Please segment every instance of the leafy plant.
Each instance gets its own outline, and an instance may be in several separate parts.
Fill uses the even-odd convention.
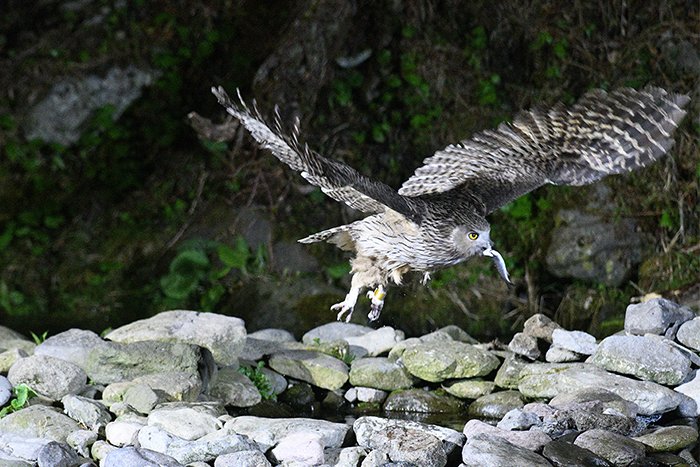
[[[250,379],[257,388],[263,399],[268,400],[276,400],[276,395],[274,392],[270,381],[262,370],[264,367],[264,362],[260,361],[256,367],[246,366],[241,366],[238,371]]]
[[[37,395],[30,387],[23,383],[21,383],[13,387],[12,392],[14,397],[9,401],[9,405],[3,407],[0,411],[0,418],[2,418],[10,413],[17,411],[25,407],[29,399],[33,398]]]
[[[33,332],[30,333],[35,343],[38,345],[44,342],[46,339],[48,335],[48,331],[44,331],[41,335],[38,335]]]

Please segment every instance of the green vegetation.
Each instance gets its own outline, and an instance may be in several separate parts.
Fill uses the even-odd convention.
[[[250,379],[256,387],[264,400],[271,400],[276,401],[276,395],[273,390],[271,383],[262,370],[265,365],[261,360],[256,367],[244,366],[239,367],[239,372]]]
[[[46,340],[48,335],[48,331],[44,331],[42,334],[38,335],[33,332],[30,333],[31,336],[35,343],[38,345],[42,343]]]
[[[12,391],[13,397],[10,399],[9,404],[0,409],[0,419],[11,413],[19,410],[25,407],[30,399],[38,395],[27,385],[22,383],[13,387]]]

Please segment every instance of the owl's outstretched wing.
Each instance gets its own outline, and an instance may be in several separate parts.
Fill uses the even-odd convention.
[[[419,221],[420,215],[414,208],[413,203],[397,193],[394,189],[380,182],[365,177],[352,168],[341,162],[328,159],[310,150],[308,146],[300,144],[298,121],[295,125],[291,135],[287,136],[283,133],[279,113],[275,111],[275,117],[272,128],[266,123],[255,107],[249,108],[238,94],[239,103],[233,102],[222,87],[213,87],[212,91],[221,105],[225,107],[228,113],[240,121],[253,137],[262,147],[271,151],[273,155],[293,169],[299,172],[309,182],[319,187],[326,195],[355,209],[368,213],[380,213],[391,209],[415,221]]]
[[[690,100],[688,96],[669,93],[660,88],[648,87],[640,91],[629,88],[621,88],[608,93],[601,90],[588,91],[576,104],[569,108],[559,104],[548,110],[532,110],[519,113],[512,123],[501,124],[497,129],[480,132],[470,139],[451,145],[429,157],[399,189],[398,194],[411,197],[447,192],[455,189],[464,190],[483,202],[485,213],[489,213],[522,195],[544,184],[582,185],[592,183],[607,175],[626,172],[648,165],[666,153],[673,145],[672,133],[686,113],[683,109]]]

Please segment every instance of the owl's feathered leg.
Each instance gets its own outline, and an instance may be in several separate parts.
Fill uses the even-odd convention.
[[[386,292],[383,286],[380,283],[374,291],[368,291],[367,294],[368,297],[371,301],[371,306],[370,311],[367,318],[371,321],[376,321],[379,317],[381,313],[384,303],[384,299],[386,295]]]
[[[338,311],[337,320],[340,321],[344,318],[345,322],[350,322],[355,304],[356,304],[359,294],[361,291],[361,287],[356,287],[353,285],[343,301],[335,304],[331,306],[331,310]]]

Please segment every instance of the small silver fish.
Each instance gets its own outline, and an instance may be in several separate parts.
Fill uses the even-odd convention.
[[[491,257],[502,280],[511,286],[514,285],[510,280],[506,265],[504,260],[501,254],[497,251],[491,248],[489,248],[483,251],[483,256]]]

